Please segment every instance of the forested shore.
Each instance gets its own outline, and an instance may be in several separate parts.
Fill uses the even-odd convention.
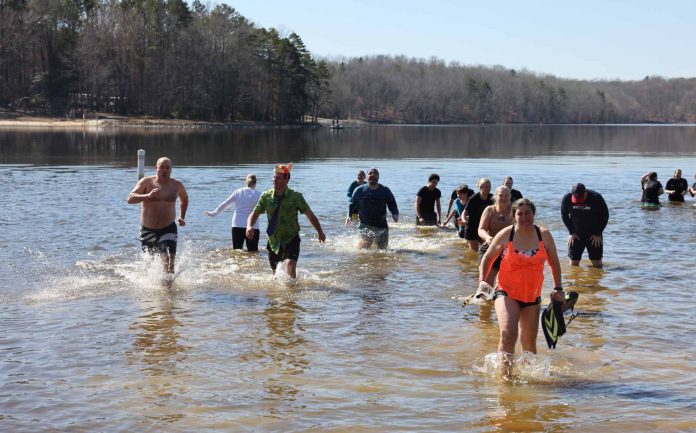
[[[502,67],[460,65],[436,59],[416,59],[399,56],[324,59],[312,55],[296,32],[286,35],[273,28],[260,28],[225,3],[209,7],[197,0],[190,5],[181,0],[0,0],[0,107],[72,116],[84,111],[220,122],[257,122],[275,124],[298,124],[334,117],[389,123],[686,123],[696,122],[696,78],[667,79],[649,76],[640,81],[576,80]]]

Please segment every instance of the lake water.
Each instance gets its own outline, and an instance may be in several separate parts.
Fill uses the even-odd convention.
[[[694,199],[653,212],[640,210],[640,175],[654,169],[663,183],[680,167],[691,184],[696,166],[696,126],[486,126],[482,127],[377,127],[335,132],[290,130],[66,132],[0,130],[0,185],[5,206],[0,216],[0,430],[7,432],[237,431],[262,432],[341,432],[696,431],[696,353],[692,340],[696,325],[692,276],[696,240]],[[444,197],[463,181],[471,186],[484,175],[497,186],[507,174],[515,178],[515,187],[538,205],[537,222],[551,229],[561,253],[565,287],[580,292],[579,313],[554,351],[547,349],[540,332],[537,356],[522,366],[513,383],[501,381],[488,359],[496,350],[499,335],[494,311],[487,305],[460,305],[477,284],[477,259],[452,230],[419,231],[413,226],[415,193],[431,172],[439,173]],[[264,251],[256,255],[231,250],[229,211],[213,219],[203,216],[243,183],[246,173],[256,172],[261,190],[269,189],[274,162],[295,162],[290,186],[302,192],[324,226],[328,242],[320,245],[313,229],[302,215],[302,248],[296,285],[272,279]],[[148,175],[157,156],[171,156],[174,176],[185,183],[191,200],[186,227],[180,229],[178,276],[170,290],[161,285],[160,265],[138,252],[139,207],[125,204],[136,179],[136,150],[147,150]],[[400,223],[391,225],[390,248],[384,252],[356,250],[356,229],[343,227],[347,188],[357,169],[380,168],[382,182],[394,191],[401,213]],[[560,199],[578,180],[604,195],[612,215],[605,233],[605,270],[566,265],[566,234],[559,215]],[[553,286],[547,277],[544,293]]]

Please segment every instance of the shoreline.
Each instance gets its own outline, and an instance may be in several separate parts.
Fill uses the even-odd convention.
[[[261,129],[330,128],[332,124],[332,119],[319,118],[316,123],[294,124],[282,124],[267,122],[241,121],[235,122],[216,122],[179,119],[167,119],[143,117],[134,117],[99,115],[95,118],[88,118],[84,119],[21,113],[11,113],[0,111],[0,129],[37,129],[60,130],[87,130],[110,129],[229,129],[250,128]],[[353,128],[369,126],[369,122],[358,120],[349,119],[340,121],[343,128]]]
[[[10,113],[0,110],[0,129],[69,130],[86,130],[93,131],[101,129],[183,129],[187,130],[196,129],[284,129],[321,128],[331,129],[333,120],[329,118],[319,118],[316,123],[294,124],[280,124],[268,122],[241,121],[237,122],[216,122],[179,119],[168,119],[101,115],[97,118],[73,119],[65,117],[18,113]],[[384,123],[353,119],[340,119],[340,129],[350,129],[374,126],[481,126],[481,124],[421,124]],[[613,124],[529,124],[515,123],[511,124],[495,123],[490,123],[482,126],[505,125],[530,126],[603,126],[614,125],[637,126],[645,125],[656,126],[695,126],[691,123],[635,123]]]

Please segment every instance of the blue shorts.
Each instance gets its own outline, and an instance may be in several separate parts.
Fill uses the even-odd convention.
[[[370,226],[362,223],[359,226],[360,234],[364,245],[367,249],[372,246],[373,242],[376,242],[377,248],[382,249],[386,249],[388,245],[389,231],[388,227],[384,228]]]

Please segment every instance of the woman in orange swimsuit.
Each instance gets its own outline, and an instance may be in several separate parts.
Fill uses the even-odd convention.
[[[513,204],[514,224],[503,229],[494,237],[489,248],[481,261],[479,269],[479,280],[484,283],[494,261],[502,255],[498,279],[494,297],[496,314],[499,322],[500,332],[498,351],[510,361],[510,355],[514,354],[518,333],[523,351],[536,353],[536,339],[538,333],[542,285],[544,280],[544,262],[549,264],[555,288],[552,298],[562,301],[564,297],[560,265],[554,240],[549,230],[534,225],[535,205],[529,199],[520,199]]]

